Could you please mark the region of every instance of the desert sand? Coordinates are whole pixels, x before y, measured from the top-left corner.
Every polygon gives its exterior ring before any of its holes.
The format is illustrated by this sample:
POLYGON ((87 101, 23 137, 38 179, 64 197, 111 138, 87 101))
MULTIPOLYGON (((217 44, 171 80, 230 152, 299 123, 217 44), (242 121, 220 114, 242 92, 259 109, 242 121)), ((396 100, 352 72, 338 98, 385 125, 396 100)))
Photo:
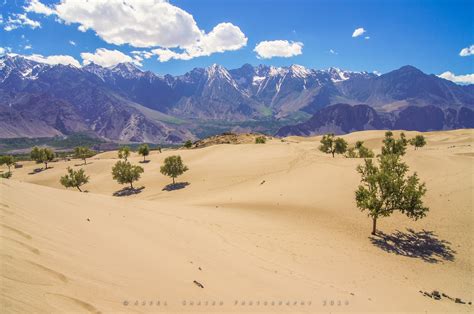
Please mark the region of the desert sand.
MULTIPOLYGON (((112 196, 121 186, 112 179, 111 168, 117 160, 116 152, 106 152, 91 158, 84 167, 79 160, 53 162, 50 169, 34 174, 29 173, 40 166, 27 161, 22 169, 14 169, 13 178, 0 183, 1 237, 1 307, 3 313, 61 312, 203 312, 369 312, 471 312, 472 305, 456 303, 446 298, 436 300, 422 295, 419 291, 438 291, 466 301, 473 301, 473 251, 474 133, 473 129, 425 133, 428 145, 418 150, 409 147, 404 160, 426 182, 428 190, 425 201, 430 208, 427 217, 415 222, 400 214, 378 220, 381 236, 371 237, 371 220, 355 206, 354 193, 360 180, 355 168, 363 159, 333 158, 318 151, 320 137, 273 139, 265 144, 216 145, 199 149, 152 152, 141 179, 134 185, 146 187, 139 194, 123 197, 112 196), (159 173, 164 157, 179 153, 190 170, 177 179, 190 184, 181 189, 170 191, 162 190, 172 180, 159 173), (59 180, 69 166, 76 168, 83 167, 90 178, 84 193, 61 187, 59 180), (395 242, 384 240, 392 236, 395 242)), ((384 131, 365 131, 342 136, 351 144, 360 139, 379 152, 384 131)), ((138 165, 143 157, 133 154, 128 160, 138 165)), ((406 132, 410 138, 419 132, 406 132)))

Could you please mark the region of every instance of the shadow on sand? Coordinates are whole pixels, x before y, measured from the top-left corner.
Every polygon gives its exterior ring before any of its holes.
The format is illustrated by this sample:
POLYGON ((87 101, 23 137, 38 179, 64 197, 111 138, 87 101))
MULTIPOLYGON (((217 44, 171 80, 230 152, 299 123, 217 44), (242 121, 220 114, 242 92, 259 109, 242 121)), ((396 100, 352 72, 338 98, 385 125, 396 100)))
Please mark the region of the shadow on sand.
POLYGON ((188 182, 178 182, 180 183, 170 184, 166 185, 162 190, 163 191, 172 191, 182 189, 191 184, 188 182))
POLYGON ((46 169, 51 169, 54 167, 47 167, 49 168, 44 169, 46 168, 39 168, 33 169, 30 173, 29 171, 28 175, 32 175, 48 170, 46 169))
POLYGON ((423 230, 416 233, 413 229, 407 229, 407 232, 397 231, 389 235, 379 231, 376 236, 369 237, 372 243, 376 246, 387 252, 414 258, 418 258, 429 263, 437 263, 441 261, 453 261, 456 253, 450 246, 451 243, 445 240, 439 239, 437 235, 432 231, 423 230))
POLYGON ((75 167, 83 166, 87 166, 88 165, 93 164, 93 162, 87 162, 87 164, 82 163, 78 164, 74 164, 75 167))
POLYGON ((143 160, 141 161, 138 162, 144 164, 146 163, 149 163, 151 161, 149 160, 143 160))
POLYGON ((143 185, 142 187, 136 188, 126 187, 120 190, 113 193, 113 196, 128 196, 141 193, 142 191, 145 187, 143 185))

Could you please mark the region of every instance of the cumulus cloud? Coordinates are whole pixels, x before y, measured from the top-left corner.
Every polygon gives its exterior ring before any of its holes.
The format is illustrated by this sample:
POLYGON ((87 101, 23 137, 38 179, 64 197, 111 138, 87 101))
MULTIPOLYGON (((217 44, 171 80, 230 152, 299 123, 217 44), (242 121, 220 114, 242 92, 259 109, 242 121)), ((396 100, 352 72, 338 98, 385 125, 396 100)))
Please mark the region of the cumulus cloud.
POLYGON ((76 43, 74 41, 70 40, 69 39, 69 44, 73 46, 76 46, 76 43))
MULTIPOLYGON (((200 29, 191 14, 171 4, 166 0, 142 0, 138 1, 126 0, 112 0, 90 1, 63 0, 55 6, 53 11, 57 18, 67 24, 77 24, 80 31, 92 30, 107 43, 118 45, 126 44, 139 48, 156 48, 154 54, 158 55, 160 61, 174 59, 188 60, 200 56, 207 56, 213 53, 240 49, 246 45, 247 39, 240 28, 230 23, 221 23, 217 25, 208 33, 200 29)), ((35 4, 34 12, 46 11, 50 8, 39 2, 39 0, 34 0, 29 5, 35 4)), ((141 58, 148 57, 145 55, 140 55, 141 58)))
POLYGON ((474 74, 459 75, 455 75, 455 74, 449 71, 447 71, 437 76, 439 76, 444 79, 449 80, 456 83, 465 84, 474 84, 474 74))
POLYGON ((275 40, 273 41, 263 41, 257 44, 254 50, 257 54, 257 58, 268 59, 275 57, 284 57, 286 58, 294 56, 301 55, 302 54, 303 42, 292 42, 285 40, 275 40))
POLYGON ((460 51, 459 55, 464 57, 467 56, 474 55, 474 45, 470 45, 472 46, 464 48, 460 51))
POLYGON ((54 9, 51 8, 43 4, 38 0, 30 0, 24 8, 26 12, 32 12, 40 14, 43 14, 48 16, 55 13, 54 9))
POLYGON ((65 65, 72 65, 79 68, 81 66, 79 62, 74 58, 72 56, 66 55, 59 55, 43 56, 39 54, 35 54, 27 56, 22 56, 30 60, 32 60, 40 63, 44 63, 52 65, 60 64, 65 65))
POLYGON ((197 57, 204 56, 208 56, 214 53, 221 53, 227 51, 237 50, 245 46, 246 46, 248 39, 240 29, 240 28, 230 23, 220 23, 214 27, 212 31, 207 34, 203 34, 199 41, 192 45, 184 47, 181 51, 177 52, 167 48, 159 48, 151 50, 151 52, 157 55, 160 62, 165 62, 171 59, 188 60, 197 57))
POLYGON ((80 54, 83 60, 83 64, 86 65, 92 63, 105 67, 111 67, 116 65, 120 63, 133 63, 139 66, 142 65, 139 60, 133 58, 117 50, 110 50, 103 48, 99 48, 93 53, 86 52, 80 54))
POLYGON ((352 37, 358 37, 365 33, 366 31, 365 29, 361 27, 362 28, 359 28, 355 29, 352 35, 352 37))
POLYGON ((14 14, 10 15, 5 23, 4 31, 11 31, 18 28, 25 26, 27 26, 33 29, 37 28, 41 26, 40 22, 31 19, 27 17, 26 13, 22 13, 18 14, 14 14))

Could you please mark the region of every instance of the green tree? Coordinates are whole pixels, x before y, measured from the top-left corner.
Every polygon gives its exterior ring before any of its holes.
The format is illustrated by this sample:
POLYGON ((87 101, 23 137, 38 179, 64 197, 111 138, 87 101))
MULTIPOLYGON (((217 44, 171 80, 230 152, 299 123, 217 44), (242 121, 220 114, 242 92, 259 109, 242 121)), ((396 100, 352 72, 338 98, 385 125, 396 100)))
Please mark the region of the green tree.
POLYGON ((319 147, 320 151, 324 152, 325 153, 331 153, 334 158, 336 152, 338 154, 343 154, 346 152, 347 148, 347 142, 342 138, 335 138, 334 134, 326 134, 328 135, 324 135, 320 142, 321 144, 319 147))
POLYGON ((15 157, 14 157, 10 155, 5 155, 7 156, 0 156, 0 166, 5 165, 8 167, 8 172, 11 172, 11 165, 12 167, 15 163, 15 157))
POLYGON ((94 154, 94 152, 90 149, 89 148, 84 146, 79 146, 81 147, 75 147, 74 151, 74 155, 75 157, 83 160, 84 161, 84 165, 88 164, 87 163, 86 159, 92 157, 94 154))
POLYGON ((255 138, 255 143, 258 144, 265 144, 266 142, 266 137, 264 136, 259 136, 255 138))
POLYGON ((192 146, 193 144, 191 140, 187 140, 184 144, 184 147, 188 149, 192 148, 192 146))
POLYGON ((409 169, 398 154, 378 155, 378 165, 376 165, 372 159, 365 159, 364 165, 359 165, 357 170, 361 175, 361 183, 355 193, 355 197, 358 208, 362 211, 368 210, 368 216, 372 218, 373 224, 371 233, 375 236, 377 219, 389 216, 396 210, 415 220, 425 217, 429 209, 423 205, 422 198, 426 192, 425 184, 421 183, 416 173, 410 176, 406 176, 409 169))
POLYGON ((130 188, 134 189, 133 188, 133 182, 139 180, 140 176, 144 171, 142 167, 130 164, 130 162, 126 161, 119 161, 113 166, 112 171, 113 179, 117 181, 120 184, 130 184, 130 188))
POLYGON ((89 183, 89 176, 85 175, 85 171, 82 168, 76 171, 69 167, 67 169, 68 173, 60 178, 60 182, 65 188, 73 187, 77 188, 81 193, 82 191, 80 187, 85 184, 89 183))
POLYGON ((162 153, 162 149, 161 146, 158 146, 157 149, 159 152, 160 153, 162 153))
POLYGON ((373 158, 374 156, 374 155, 373 151, 368 148, 364 146, 364 142, 362 141, 357 141, 356 143, 356 147, 358 151, 358 154, 359 158, 373 158))
POLYGON ((138 149, 138 153, 143 156, 144 160, 143 158, 144 163, 146 161, 145 157, 149 155, 150 151, 149 146, 147 144, 144 144, 140 145, 138 149))
POLYGON ((413 137, 410 141, 410 144, 414 146, 415 148, 416 151, 418 149, 416 148, 422 147, 426 145, 426 141, 424 136, 422 135, 416 135, 414 139, 413 137))
POLYGON ((48 169, 48 162, 52 161, 54 159, 55 155, 55 154, 52 150, 48 148, 44 148, 34 147, 31 152, 30 155, 31 159, 32 159, 38 163, 44 163, 45 165, 45 169, 48 169))
POLYGON ((408 142, 404 133, 402 132, 399 139, 395 139, 392 132, 388 130, 385 134, 385 137, 383 141, 384 146, 382 148, 382 155, 396 154, 401 156, 405 155, 406 149, 408 142))
POLYGON ((126 162, 130 154, 130 148, 127 146, 121 146, 118 152, 118 158, 120 159, 124 159, 126 162))
POLYGON ((176 156, 170 156, 164 159, 164 165, 160 167, 160 172, 164 175, 171 177, 173 180, 173 184, 175 184, 175 178, 182 174, 189 169, 188 168, 188 167, 184 165, 180 156, 178 155, 174 155, 176 156))

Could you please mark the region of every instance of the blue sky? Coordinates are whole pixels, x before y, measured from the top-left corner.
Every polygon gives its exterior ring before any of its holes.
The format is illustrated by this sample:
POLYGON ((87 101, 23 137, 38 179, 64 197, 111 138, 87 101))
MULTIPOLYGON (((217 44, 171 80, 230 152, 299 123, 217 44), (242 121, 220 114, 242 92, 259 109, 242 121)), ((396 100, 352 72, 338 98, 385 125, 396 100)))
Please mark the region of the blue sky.
POLYGON ((378 0, 364 1, 256 0, 174 0, 136 16, 138 23, 123 20, 119 6, 128 1, 135 11, 140 3, 145 6, 154 0, 101 0, 102 4, 86 8, 86 1, 65 0, 61 10, 55 8, 59 1, 33 0, 33 7, 25 11, 32 1, 6 0, 0 7, 2 18, 0 33, 0 51, 25 55, 56 56, 70 56, 82 64, 87 60, 107 65, 128 57, 144 68, 160 74, 181 74, 195 67, 203 67, 217 63, 229 68, 236 68, 245 63, 281 66, 296 64, 318 69, 334 66, 349 70, 387 72, 408 64, 413 65, 428 73, 440 74, 449 71, 457 75, 473 74, 474 46, 474 1, 424 1, 378 0), (262 42, 267 42, 262 47, 260 58, 254 48, 262 42), (133 29, 123 33, 119 27, 128 23, 133 29), (353 38, 353 32, 359 28, 363 28, 363 34, 353 38), (87 31, 77 30, 81 23, 89 25, 87 31), (140 37, 147 32, 150 37, 142 42, 140 37), (168 23, 161 22, 170 16, 174 18, 168 23), (119 12, 106 19, 111 10, 119 12), (160 15, 164 9, 169 10, 165 16, 160 15), (43 4, 47 6, 52 12, 42 9, 43 4), (84 60, 80 53, 89 53, 84 60), (465 48, 463 57, 459 53, 465 48), (108 53, 116 50, 116 55, 108 53), (140 50, 142 54, 132 53, 140 50))

